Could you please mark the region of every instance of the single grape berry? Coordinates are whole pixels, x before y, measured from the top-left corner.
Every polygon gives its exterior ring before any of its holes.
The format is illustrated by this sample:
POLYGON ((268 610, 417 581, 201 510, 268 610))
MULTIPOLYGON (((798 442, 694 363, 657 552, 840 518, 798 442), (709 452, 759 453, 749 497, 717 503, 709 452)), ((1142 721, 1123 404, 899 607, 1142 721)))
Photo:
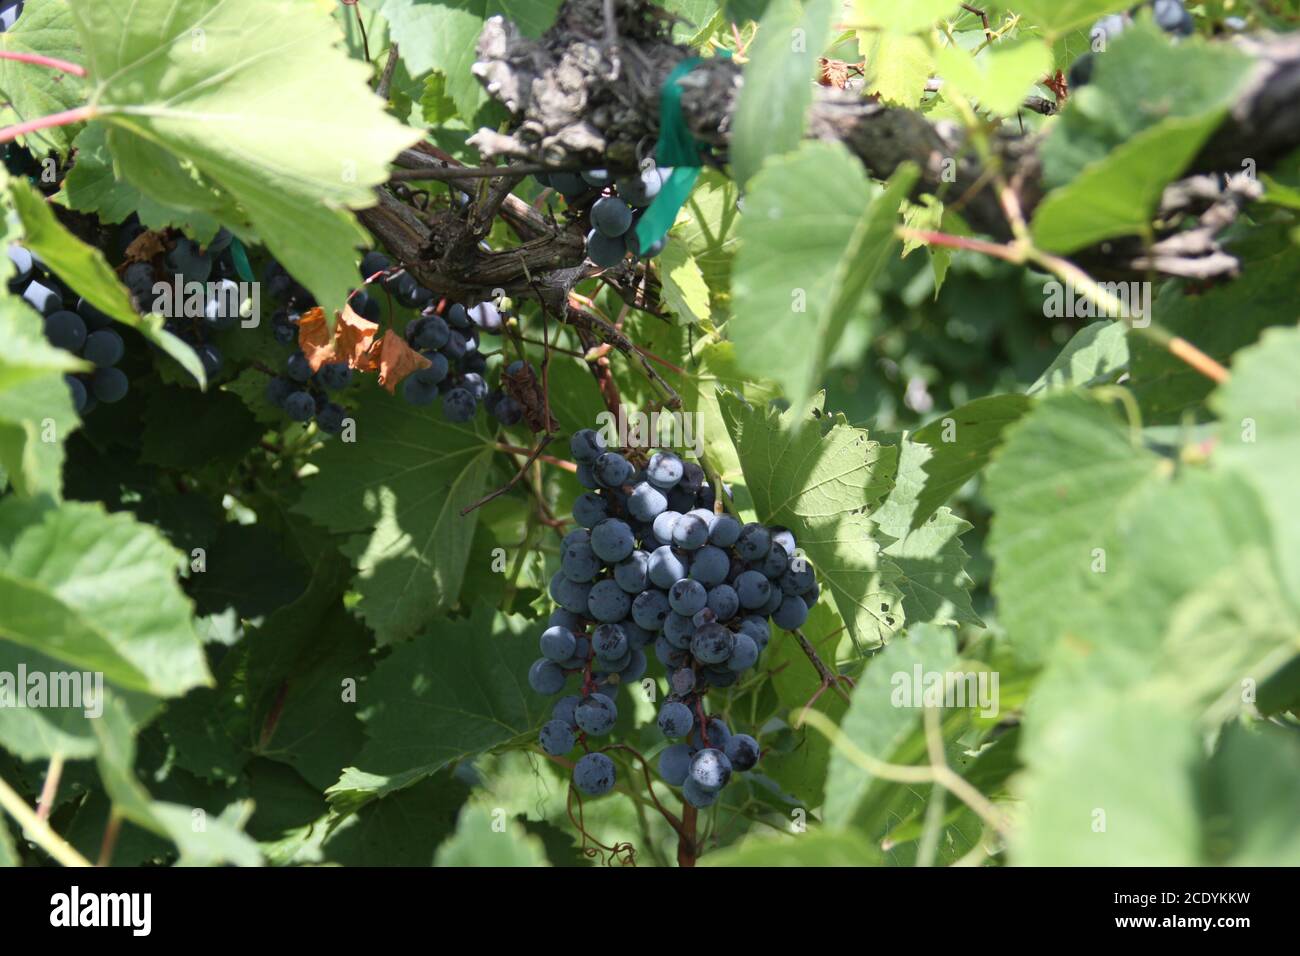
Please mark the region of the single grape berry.
POLYGON ((689 707, 679 701, 667 701, 660 709, 657 720, 657 725, 665 737, 672 739, 684 737, 690 733, 694 722, 694 718, 689 707))
POLYGON ((57 347, 73 353, 80 353, 87 340, 87 330, 84 320, 75 312, 59 310, 47 316, 45 320, 45 335, 50 342, 57 347))
POLYGON ((96 400, 108 404, 115 403, 125 397, 129 389, 129 382, 125 374, 119 368, 97 368, 91 377, 91 389, 96 400))
POLYGON ((542 633, 539 640, 541 653, 545 658, 557 662, 562 662, 572 657, 577 646, 577 640, 573 633, 566 627, 560 626, 550 626, 542 633))
POLYGON ((590 429, 583 429, 571 435, 570 444, 570 449, 573 459, 580 463, 593 464, 605 450, 605 445, 603 439, 597 431, 590 429))
POLYGON ((529 685, 537 693, 548 696, 559 693, 564 687, 566 680, 563 670, 553 661, 541 657, 531 665, 528 676, 529 685))
POLYGON ((689 779, 694 781, 696 785, 707 792, 715 793, 728 783, 732 770, 731 762, 722 751, 711 747, 699 751, 692 759, 689 772, 689 779))
POLYGON ((686 782, 689 774, 691 762, 691 750, 687 744, 674 744, 664 749, 659 756, 658 765, 659 773, 664 782, 671 786, 680 786, 686 782))
POLYGON ((592 226, 606 237, 615 238, 623 236, 632 224, 632 211, 624 201, 614 196, 607 196, 596 201, 591 208, 590 215, 592 226))
POLYGON ((542 726, 539 736, 540 746, 549 754, 553 756, 561 756, 571 751, 575 744, 574 733, 568 724, 562 720, 553 719, 542 726))
POLYGON ((586 252, 589 259, 598 266, 609 268, 617 265, 623 260, 627 253, 626 241, 620 236, 613 239, 594 228, 587 234, 586 247, 586 252))
POLYGON ((759 747, 757 741, 752 736, 745 734, 736 734, 728 740, 724 751, 734 770, 747 771, 757 764, 759 756, 759 747))
POLYGON ((600 796, 610 791, 615 784, 615 768, 611 759, 602 753, 590 753, 583 756, 574 767, 573 782, 577 789, 589 796, 600 796))
POLYGON ((578 727, 585 732, 597 736, 605 735, 612 729, 617 718, 617 707, 610 697, 601 693, 594 693, 583 699, 576 707, 575 718, 578 727))

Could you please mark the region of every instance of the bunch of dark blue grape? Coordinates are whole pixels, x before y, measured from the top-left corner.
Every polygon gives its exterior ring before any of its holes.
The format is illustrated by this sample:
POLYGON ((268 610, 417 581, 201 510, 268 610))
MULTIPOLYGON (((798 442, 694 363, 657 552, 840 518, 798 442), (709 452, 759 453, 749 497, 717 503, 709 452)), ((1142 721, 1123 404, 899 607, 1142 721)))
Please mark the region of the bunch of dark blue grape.
MULTIPOLYGON (((682 788, 683 799, 697 808, 711 805, 734 772, 752 769, 760 754, 753 736, 733 733, 720 719, 706 715, 703 698, 711 688, 729 688, 757 663, 770 638, 770 621, 786 629, 800 628, 819 594, 814 573, 799 553, 790 530, 742 523, 731 515, 714 513, 715 494, 698 465, 667 452, 656 453, 641 469, 621 453, 606 449, 598 432, 583 429, 571 438, 579 482, 591 490, 576 500, 572 514, 579 527, 563 540, 561 568, 550 581, 550 595, 558 605, 540 639, 541 657, 530 667, 529 683, 539 694, 560 694, 573 674, 580 675, 580 693, 561 698, 541 733, 540 744, 552 756, 567 754, 578 742, 608 733, 617 717, 616 688, 639 679, 646 669, 645 648, 650 647, 666 671, 670 693, 659 710, 658 727, 672 743, 659 756, 659 771, 666 784, 682 788)), ((597 797, 614 786, 614 764, 604 753, 588 752, 576 764, 572 780, 580 792, 597 797)))
POLYGON ((596 265, 608 268, 620 264, 628 254, 648 258, 658 255, 666 243, 666 235, 643 252, 636 237, 636 226, 642 210, 653 201, 672 172, 672 167, 650 167, 637 174, 616 178, 604 169, 588 170, 580 173, 562 172, 536 175, 537 181, 560 192, 571 206, 580 206, 592 196, 597 196, 588 211, 590 227, 586 240, 587 257, 596 265))
MULTIPOLYGON (((1077 89, 1090 83, 1097 56, 1133 22, 1132 12, 1110 14, 1097 21, 1090 30, 1091 51, 1080 56, 1070 67, 1068 78, 1070 89, 1077 89)), ((1154 21, 1161 30, 1176 37, 1186 37, 1195 33, 1195 24, 1192 16, 1186 9, 1182 0, 1153 0, 1133 8, 1133 13, 1142 6, 1150 6, 1154 21)))
MULTIPOLYGON (((164 257, 164 273, 160 280, 172 286, 179 277, 182 291, 187 283, 198 283, 206 286, 201 315, 189 314, 181 301, 175 302, 171 315, 165 316, 164 328, 184 341, 194 349, 210 379, 220 374, 224 367, 224 357, 220 349, 211 339, 212 334, 232 329, 240 320, 241 291, 237 281, 238 276, 231 248, 234 236, 222 228, 205 248, 190 238, 178 237, 164 257)), ((149 312, 153 298, 156 273, 152 263, 139 261, 128 264, 121 277, 133 295, 138 311, 149 312)), ((137 223, 125 230, 125 239, 144 231, 137 223)))
POLYGON ((83 298, 79 298, 22 245, 13 244, 8 247, 8 256, 15 270, 8 282, 9 291, 19 295, 43 316, 45 337, 55 346, 79 356, 94 366, 93 372, 65 376, 77 412, 84 416, 101 403, 110 404, 121 400, 129 391, 129 380, 123 371, 116 367, 125 354, 125 344, 121 334, 112 328, 114 321, 83 298))
MULTIPOLYGON (((291 420, 304 424, 314 418, 321 433, 335 436, 343 430, 348 410, 331 398, 331 394, 340 392, 352 382, 354 372, 346 361, 327 363, 314 372, 307 357, 297 345, 299 323, 303 312, 315 306, 315 299, 279 263, 271 260, 264 271, 268 295, 279 304, 272 315, 272 332, 278 343, 296 346, 284 363, 281 373, 271 378, 266 387, 266 397, 271 404, 283 410, 291 420)), ((378 303, 371 304, 362 290, 353 294, 349 302, 354 311, 372 313, 378 320, 378 303)))
POLYGON ((487 360, 480 350, 480 334, 501 335, 505 320, 494 301, 486 300, 467 304, 438 302, 435 293, 423 287, 407 272, 394 269, 394 263, 385 255, 372 251, 363 258, 360 269, 364 280, 380 275, 379 283, 400 304, 421 313, 405 325, 406 342, 431 364, 408 375, 401 384, 403 399, 416 406, 428 405, 440 397, 443 416, 450 422, 463 423, 472 420, 481 402, 495 416, 507 424, 515 424, 523 412, 512 399, 503 403, 504 396, 489 389, 486 378, 487 360))

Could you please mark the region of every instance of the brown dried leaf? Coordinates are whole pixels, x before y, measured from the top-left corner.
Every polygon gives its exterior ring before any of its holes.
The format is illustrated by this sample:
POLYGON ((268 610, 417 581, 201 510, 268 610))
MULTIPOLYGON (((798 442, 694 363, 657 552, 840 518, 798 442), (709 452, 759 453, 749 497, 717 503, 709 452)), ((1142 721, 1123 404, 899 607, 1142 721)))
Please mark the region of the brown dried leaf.
POLYGON ((136 262, 149 262, 166 251, 166 247, 161 233, 150 231, 145 231, 135 238, 125 250, 124 265, 136 262))
POLYGON ((372 369, 374 365, 370 355, 379 325, 364 318, 353 312, 349 305, 345 305, 335 328, 335 361, 346 360, 351 367, 362 370, 372 369))
POLYGON ((323 365, 333 361, 334 347, 331 333, 326 322, 323 308, 316 307, 302 313, 298 325, 298 343, 314 372, 323 365))
POLYGON ((431 361, 410 347, 403 338, 390 329, 385 334, 379 344, 378 353, 379 383, 391 393, 395 392, 396 385, 411 373, 431 365, 431 361))
POLYGON ((823 57, 818 60, 819 68, 818 81, 821 85, 841 89, 846 87, 849 75, 849 64, 843 60, 833 59, 823 57))

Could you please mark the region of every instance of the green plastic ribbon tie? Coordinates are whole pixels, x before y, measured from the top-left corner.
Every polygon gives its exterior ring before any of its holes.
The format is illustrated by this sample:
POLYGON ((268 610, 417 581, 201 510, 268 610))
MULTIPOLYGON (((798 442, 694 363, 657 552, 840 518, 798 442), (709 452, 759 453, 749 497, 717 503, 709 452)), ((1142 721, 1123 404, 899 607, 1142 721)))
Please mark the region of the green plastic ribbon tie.
POLYGON ((233 238, 230 247, 231 256, 237 272, 242 280, 250 283, 254 281, 254 276, 244 247, 238 238, 233 238))
POLYGON ((640 217, 635 233, 639 249, 648 249, 663 238, 676 220, 677 214, 689 196, 700 173, 701 161, 700 154, 701 146, 687 128, 681 107, 682 89, 678 82, 703 61, 696 56, 681 61, 667 77, 661 89, 660 112, 660 136, 656 145, 655 159, 658 166, 674 168, 650 205, 640 217))

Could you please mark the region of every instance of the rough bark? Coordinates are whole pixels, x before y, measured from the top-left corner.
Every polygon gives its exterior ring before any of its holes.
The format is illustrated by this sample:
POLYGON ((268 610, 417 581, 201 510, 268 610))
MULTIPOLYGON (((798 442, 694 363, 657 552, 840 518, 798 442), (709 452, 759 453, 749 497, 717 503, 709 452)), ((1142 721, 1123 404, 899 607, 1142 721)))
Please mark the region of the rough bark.
MULTIPOLYGON (((631 169, 652 152, 658 136, 659 92, 666 75, 691 51, 670 41, 671 18, 646 0, 566 0, 550 30, 538 40, 525 37, 500 16, 486 21, 472 72, 514 116, 509 131, 482 129, 469 140, 487 160, 541 162, 550 166, 631 169)), ((646 270, 629 264, 604 272, 585 262, 582 237, 588 227, 580 204, 556 222, 509 194, 509 179, 493 179, 484 202, 417 211, 396 186, 382 191, 378 207, 362 212, 362 221, 424 284, 453 296, 469 296, 500 288, 512 295, 533 295, 564 321, 568 294, 577 282, 600 273, 633 305, 653 308, 655 287, 644 293, 646 270), (490 252, 481 244, 492 216, 499 214, 522 240, 517 249, 490 252)), ((1006 240, 1011 231, 988 172, 965 147, 960 126, 927 120, 920 112, 886 106, 853 91, 819 87, 809 114, 808 136, 844 143, 874 177, 886 178, 905 161, 922 170, 916 192, 938 195, 981 233, 1006 240)), ((1165 195, 1153 248, 1143 248, 1136 239, 1112 240, 1074 256, 1101 279, 1160 274, 1208 279, 1234 274, 1238 263, 1217 239, 1245 203, 1259 194, 1255 184, 1194 176, 1172 185, 1165 195)), ((1247 159, 1262 171, 1300 146, 1300 35, 1234 39, 1257 63, 1250 82, 1223 124, 1194 161, 1192 173, 1239 172, 1247 159)), ((741 68, 729 58, 709 58, 683 81, 682 111, 695 137, 709 148, 704 162, 724 163, 743 79, 741 68)), ((993 143, 1002 175, 1014 190, 1028 218, 1044 194, 1036 137, 1020 133, 1017 124, 1003 124, 993 143)), ((414 169, 455 165, 451 158, 428 146, 404 152, 399 164, 414 169)))

